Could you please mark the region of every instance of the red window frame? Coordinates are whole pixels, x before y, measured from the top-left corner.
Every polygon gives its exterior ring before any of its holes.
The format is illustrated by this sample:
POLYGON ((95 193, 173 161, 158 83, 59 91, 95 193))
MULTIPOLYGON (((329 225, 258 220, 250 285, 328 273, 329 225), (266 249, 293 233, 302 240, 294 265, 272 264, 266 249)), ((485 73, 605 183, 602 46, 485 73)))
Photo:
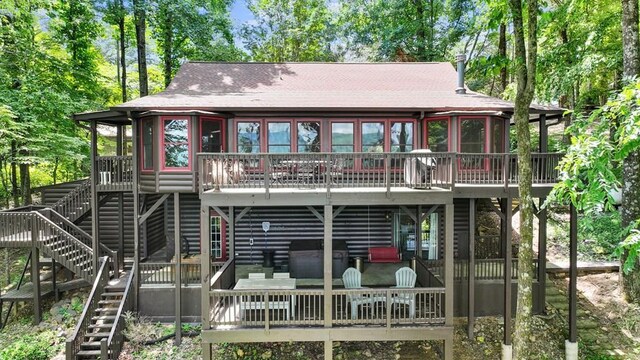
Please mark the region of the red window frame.
POLYGON ((191 122, 191 118, 188 116, 160 116, 161 134, 161 145, 162 151, 160 152, 161 168, 162 171, 192 171, 192 145, 191 122), (165 120, 183 120, 187 121, 187 149, 188 153, 187 157, 188 161, 188 165, 185 167, 173 168, 175 167, 167 167, 165 161, 166 146, 165 139, 165 120))
POLYGON ((199 118, 198 144, 198 152, 202 152, 202 135, 203 123, 206 121, 219 121, 221 124, 221 151, 225 151, 226 149, 225 145, 226 141, 226 123, 225 119, 220 117, 203 116, 199 118))
MULTIPOLYGON (((269 138, 269 129, 268 127, 270 123, 288 123, 290 127, 290 135, 289 152, 294 152, 295 148, 297 144, 297 139, 296 124, 294 119, 280 119, 274 118, 272 119, 264 119, 264 137, 261 133, 261 143, 264 138, 264 145, 260 145, 262 149, 269 153, 269 145, 270 147, 269 138)), ((281 146, 285 144, 277 145, 277 144, 273 146, 281 146)), ((261 129, 262 132, 262 126, 261 129)))
MULTIPOLYGON (((461 137, 462 123, 464 121, 484 121, 484 130, 485 134, 483 152, 477 154, 489 154, 490 138, 490 116, 460 116, 458 119, 458 126, 457 130, 458 134, 458 152, 461 153, 461 149, 462 141, 461 137)), ((485 158, 484 164, 480 167, 476 168, 469 168, 463 167, 461 160, 458 163, 458 169, 464 171, 489 171, 489 159, 485 158)))
POLYGON ((423 148, 431 149, 432 144, 429 144, 428 138, 429 134, 428 127, 429 129, 428 123, 438 121, 444 121, 443 120, 447 122, 447 132, 448 136, 447 143, 447 151, 451 151, 451 117, 433 117, 431 118, 425 118, 423 129, 423 136, 422 143, 423 148))
POLYGON ((139 141, 140 147, 140 153, 139 157, 140 161, 140 168, 141 172, 146 173, 152 173, 154 170, 154 160, 153 160, 155 137, 156 130, 154 124, 154 118, 144 118, 140 120, 140 137, 139 141), (145 123, 151 123, 152 134, 151 137, 151 164, 152 164, 150 168, 145 167, 145 160, 146 160, 145 156, 144 145, 145 145, 144 138, 144 127, 145 123))

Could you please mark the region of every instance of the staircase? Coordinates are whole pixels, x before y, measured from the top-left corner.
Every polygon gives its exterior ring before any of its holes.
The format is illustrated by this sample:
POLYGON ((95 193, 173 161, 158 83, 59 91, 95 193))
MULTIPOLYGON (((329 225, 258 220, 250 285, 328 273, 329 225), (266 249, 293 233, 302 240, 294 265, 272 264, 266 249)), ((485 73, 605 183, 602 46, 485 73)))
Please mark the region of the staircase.
POLYGON ((89 211, 91 210, 91 184, 90 180, 86 180, 52 205, 51 208, 58 213, 65 217, 68 221, 75 222, 89 211))
POLYGON ((95 282, 75 331, 66 341, 66 360, 81 359, 117 359, 122 347, 124 339, 122 332, 124 328, 124 319, 122 315, 133 308, 133 294, 132 287, 135 268, 125 272, 120 278, 109 281, 108 276, 108 258, 103 256, 98 277, 95 282))

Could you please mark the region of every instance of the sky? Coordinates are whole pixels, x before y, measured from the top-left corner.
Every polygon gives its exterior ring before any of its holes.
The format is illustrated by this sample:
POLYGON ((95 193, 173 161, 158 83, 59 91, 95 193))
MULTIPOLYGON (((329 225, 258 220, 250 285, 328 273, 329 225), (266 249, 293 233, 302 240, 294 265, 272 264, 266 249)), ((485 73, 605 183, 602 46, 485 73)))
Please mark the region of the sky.
POLYGON ((234 29, 235 39, 235 45, 241 49, 246 50, 239 36, 239 30, 243 24, 247 23, 254 19, 253 15, 247 7, 246 0, 235 0, 231 8, 231 17, 234 29))

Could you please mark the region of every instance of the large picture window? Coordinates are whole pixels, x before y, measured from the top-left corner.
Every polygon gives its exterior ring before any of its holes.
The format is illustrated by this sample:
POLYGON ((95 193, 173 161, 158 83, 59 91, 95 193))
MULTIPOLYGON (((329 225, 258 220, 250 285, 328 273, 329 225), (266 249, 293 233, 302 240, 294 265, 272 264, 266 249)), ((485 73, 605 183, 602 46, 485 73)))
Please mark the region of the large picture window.
POLYGON ((392 122, 390 129, 390 152, 409 152, 413 150, 413 139, 414 135, 413 128, 413 123, 407 122, 392 122))
POLYGON ((448 140, 449 142, 449 131, 448 127, 449 119, 441 119, 433 120, 427 120, 425 124, 426 132, 426 144, 429 149, 434 152, 445 152, 449 151, 448 140))
POLYGON ((261 127, 259 122, 237 122, 237 151, 240 153, 260 153, 260 127, 261 127))
POLYGON ((164 159, 163 166, 164 170, 190 170, 190 158, 189 150, 190 146, 189 125, 189 120, 185 118, 162 118, 163 132, 163 154, 164 159))
POLYGON ((321 152, 320 122, 297 122, 297 151, 301 153, 308 152, 321 152))
POLYGON ((291 124, 288 122, 271 122, 267 124, 268 133, 267 137, 268 145, 268 153, 284 153, 291 152, 291 124))
POLYGON ((142 170, 153 170, 153 139, 154 135, 153 126, 153 119, 145 119, 141 121, 142 141, 142 170))
POLYGON ((384 152, 385 136, 385 127, 383 122, 364 122, 361 124, 362 142, 362 152, 384 152))
MULTIPOLYGON (((486 118, 466 118, 460 120, 460 143, 459 148, 461 153, 486 153, 486 118)), ((464 158, 460 164, 462 169, 485 169, 486 161, 481 157, 474 157, 472 158, 464 158)))

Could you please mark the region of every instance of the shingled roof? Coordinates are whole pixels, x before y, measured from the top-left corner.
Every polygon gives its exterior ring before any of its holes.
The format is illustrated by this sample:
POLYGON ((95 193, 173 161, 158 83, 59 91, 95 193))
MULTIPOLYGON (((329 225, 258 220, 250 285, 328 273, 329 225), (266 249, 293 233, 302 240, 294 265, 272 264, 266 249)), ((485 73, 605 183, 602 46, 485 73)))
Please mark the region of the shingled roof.
MULTIPOLYGON (((513 111, 513 103, 470 91, 465 94, 455 94, 457 74, 451 63, 434 63, 228 63, 188 62, 183 65, 165 91, 157 94, 133 100, 111 108, 118 111, 173 110, 195 109, 217 111, 435 111, 513 111)), ((558 108, 533 106, 532 112, 557 113, 563 110, 558 108)))

